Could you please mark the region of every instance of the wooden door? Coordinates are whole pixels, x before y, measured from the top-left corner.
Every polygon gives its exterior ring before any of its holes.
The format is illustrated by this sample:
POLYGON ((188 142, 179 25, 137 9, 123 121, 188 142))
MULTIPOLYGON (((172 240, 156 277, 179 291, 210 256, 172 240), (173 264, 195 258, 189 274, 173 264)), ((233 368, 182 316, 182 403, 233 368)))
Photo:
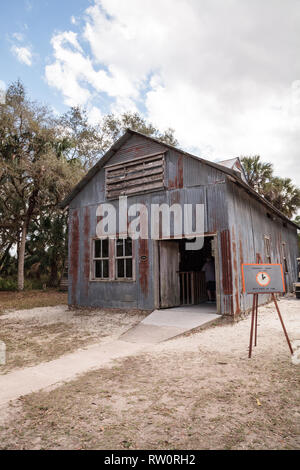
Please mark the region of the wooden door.
POLYGON ((160 307, 163 308, 178 306, 180 305, 180 292, 179 269, 179 246, 177 241, 160 241, 160 307))

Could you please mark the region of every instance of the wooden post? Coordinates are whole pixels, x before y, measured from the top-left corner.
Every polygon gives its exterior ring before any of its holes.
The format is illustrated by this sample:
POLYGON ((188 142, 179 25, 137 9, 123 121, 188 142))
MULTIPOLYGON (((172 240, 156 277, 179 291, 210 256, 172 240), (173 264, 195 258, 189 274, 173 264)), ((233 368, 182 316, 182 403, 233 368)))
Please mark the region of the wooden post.
POLYGON ((274 300, 275 305, 280 321, 286 338, 291 354, 293 354, 293 351, 289 338, 282 318, 280 312, 276 298, 275 294, 272 294, 273 302, 274 300))
MULTIPOLYGON (((255 308, 255 341, 254 345, 257 346, 257 330, 258 312, 258 294, 254 294, 254 297, 256 297, 255 308)), ((256 261, 258 264, 262 264, 263 262, 261 255, 258 252, 256 255, 256 261)))
POLYGON ((249 347, 249 356, 247 357, 251 358, 252 351, 253 335, 254 322, 255 312, 255 304, 256 300, 255 299, 255 295, 253 295, 252 315, 251 322, 250 338, 249 347))
POLYGON ((258 294, 253 295, 255 296, 255 342, 254 344, 256 348, 257 345, 257 328, 258 312, 258 294))

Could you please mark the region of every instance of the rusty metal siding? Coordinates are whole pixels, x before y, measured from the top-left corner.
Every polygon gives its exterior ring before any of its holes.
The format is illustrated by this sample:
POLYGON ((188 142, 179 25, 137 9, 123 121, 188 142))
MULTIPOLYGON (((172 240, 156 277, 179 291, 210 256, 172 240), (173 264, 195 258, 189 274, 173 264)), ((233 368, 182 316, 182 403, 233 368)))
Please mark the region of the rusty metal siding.
POLYGON ((225 183, 212 183, 206 187, 207 211, 207 218, 208 220, 207 231, 213 233, 219 232, 227 228, 228 228, 228 220, 227 195, 227 189, 225 183))
MULTIPOLYGON (((288 246, 288 260, 290 271, 288 278, 289 288, 296 274, 297 241, 296 230, 288 224, 285 228, 281 219, 274 221, 266 216, 267 208, 236 185, 228 181, 226 176, 217 169, 206 165, 195 159, 159 144, 134 135, 110 158, 109 164, 123 162, 165 150, 166 167, 165 190, 128 197, 128 205, 135 203, 143 203, 147 208, 150 217, 150 205, 166 203, 170 205, 177 203, 183 207, 184 203, 197 204, 205 204, 205 233, 217 235, 218 242, 217 246, 219 262, 219 281, 221 288, 220 298, 221 314, 237 315, 251 307, 251 297, 243 295, 241 280, 241 262, 255 262, 256 253, 264 254, 264 235, 271 236, 271 251, 273 262, 281 262, 279 249, 284 240, 288 246)), ((157 307, 157 277, 155 273, 155 258, 156 242, 152 240, 136 240, 133 244, 135 256, 135 281, 90 281, 90 241, 96 234, 96 210, 100 203, 109 202, 116 206, 119 201, 106 201, 104 189, 105 181, 105 172, 102 168, 73 200, 70 207, 69 254, 69 303, 85 306, 101 306, 106 307, 152 309, 157 307)), ((151 229, 151 221, 149 216, 149 233, 151 229)), ((265 300, 261 295, 261 301, 265 300)))
POLYGON ((93 204, 104 202, 105 198, 105 172, 102 168, 92 179, 87 186, 85 186, 79 194, 71 201, 70 206, 71 209, 80 207, 84 207, 93 204))
MULTIPOLYGON (((298 255, 297 240, 297 233, 295 228, 289 224, 287 224, 279 217, 274 218, 274 214, 270 214, 271 218, 267 216, 268 209, 232 182, 228 182, 228 195, 227 199, 229 219, 229 225, 231 236, 232 269, 233 275, 233 312, 236 316, 241 312, 250 309, 252 305, 252 296, 244 294, 242 289, 241 268, 241 263, 251 263, 256 262, 256 255, 260 254, 265 263, 265 245, 264 236, 270 237, 271 243, 271 262, 276 263, 282 263, 281 250, 281 243, 286 240, 289 268, 289 273, 287 277, 287 290, 292 291, 292 284, 296 278, 296 259, 298 255)), ((269 296, 262 294, 259 298, 260 304, 264 303, 269 300, 269 296)))
MULTIPOLYGON (((70 260, 78 250, 71 267, 76 268, 75 281, 70 283, 70 300, 74 303, 84 306, 97 306, 123 308, 132 308, 151 309, 155 307, 154 250, 155 241, 150 240, 138 240, 134 242, 136 281, 90 281, 90 239, 96 236, 96 209, 100 203, 109 202, 116 206, 118 201, 106 201, 104 189, 105 183, 105 170, 101 169, 73 200, 71 206, 71 213, 75 208, 76 218, 75 228, 70 231, 70 260)), ((166 203, 170 205, 177 203, 183 207, 184 203, 195 204, 205 204, 205 232, 217 232, 226 228, 226 214, 224 184, 220 184, 220 172, 197 161, 196 165, 199 170, 200 179, 195 181, 196 185, 187 187, 185 180, 193 174, 194 165, 192 159, 178 152, 168 150, 166 154, 166 190, 128 197, 128 205, 135 203, 143 203, 147 208, 150 217, 150 205, 166 203), (210 180, 210 185, 200 184, 210 180)), ((109 161, 109 164, 123 162, 159 151, 163 151, 167 149, 162 145, 146 141, 138 136, 132 136, 109 161)), ((151 221, 149 216, 148 230, 151 231, 151 221)), ((222 278, 222 268, 219 274, 222 278)), ((226 298, 222 301, 226 305, 226 298)))
POLYGON ((186 164, 187 157, 177 152, 169 150, 166 156, 167 163, 166 172, 166 187, 170 190, 183 188, 184 184, 184 168, 186 164))
MULTIPOLYGON (((154 308, 153 275, 153 267, 152 263, 153 253, 153 247, 151 242, 147 240, 137 240, 133 242, 133 247, 135 270, 136 275, 133 281, 122 280, 106 281, 90 281, 91 251, 91 239, 96 237, 96 224, 97 224, 96 213, 98 203, 71 210, 70 223, 69 248, 69 260, 70 264, 69 273, 69 304, 94 307, 98 306, 116 308, 131 308, 150 309, 154 308)), ((151 200, 136 200, 136 198, 128 198, 129 205, 135 202, 144 202, 148 208, 151 200)), ((117 202, 113 200, 113 205, 117 206, 117 202)))
POLYGON ((195 158, 186 158, 184 169, 184 183, 186 187, 201 185, 206 186, 213 183, 221 182, 225 183, 226 179, 225 175, 220 171, 203 163, 202 161, 195 158))
POLYGON ((69 247, 68 280, 68 303, 71 305, 75 305, 80 303, 79 293, 80 291, 79 277, 80 263, 80 255, 79 242, 80 238, 79 225, 79 209, 75 209, 70 211, 69 220, 70 225, 69 234, 69 247))

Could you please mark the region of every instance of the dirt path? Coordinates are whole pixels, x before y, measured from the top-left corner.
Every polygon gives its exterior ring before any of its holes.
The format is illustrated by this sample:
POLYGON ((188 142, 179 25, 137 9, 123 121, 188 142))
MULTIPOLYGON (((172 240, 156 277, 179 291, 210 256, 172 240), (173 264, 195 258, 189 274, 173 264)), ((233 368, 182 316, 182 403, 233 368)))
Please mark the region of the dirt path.
POLYGON ((62 356, 58 359, 6 374, 0 377, 0 406, 5 404, 22 396, 50 387, 56 387, 65 382, 76 378, 76 376, 94 369, 98 369, 107 366, 111 361, 132 355, 144 349, 148 345, 130 343, 116 340, 117 341, 110 341, 105 344, 89 346, 84 350, 79 350, 74 353, 62 356))

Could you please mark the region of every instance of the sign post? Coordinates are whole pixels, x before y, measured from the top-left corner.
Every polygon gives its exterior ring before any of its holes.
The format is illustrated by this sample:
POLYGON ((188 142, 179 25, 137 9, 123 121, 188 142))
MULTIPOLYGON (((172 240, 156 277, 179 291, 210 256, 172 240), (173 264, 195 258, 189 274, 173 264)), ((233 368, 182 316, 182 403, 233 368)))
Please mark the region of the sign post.
POLYGON ((253 341, 253 333, 254 335, 254 346, 257 346, 257 329, 258 307, 258 294, 271 294, 273 300, 291 353, 293 355, 293 350, 279 309, 275 294, 285 292, 285 287, 283 271, 281 264, 264 264, 260 263, 261 259, 259 255, 257 258, 258 263, 254 264, 242 264, 242 269, 243 289, 244 293, 251 294, 253 295, 252 313, 250 334, 249 351, 249 358, 251 358, 253 341))

